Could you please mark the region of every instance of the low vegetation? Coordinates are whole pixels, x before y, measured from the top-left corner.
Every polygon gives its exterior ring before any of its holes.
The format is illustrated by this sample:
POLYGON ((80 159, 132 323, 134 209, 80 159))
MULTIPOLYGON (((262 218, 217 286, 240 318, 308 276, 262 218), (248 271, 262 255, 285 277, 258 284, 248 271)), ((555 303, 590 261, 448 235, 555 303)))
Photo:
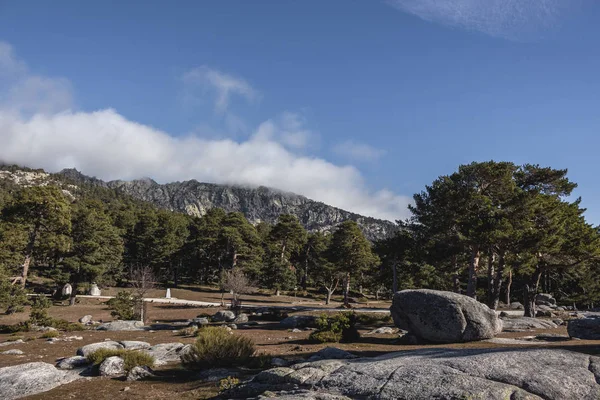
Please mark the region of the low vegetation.
POLYGON ((61 334, 57 331, 55 331, 51 330, 44 333, 39 337, 42 339, 46 339, 55 338, 59 336, 61 334))
POLYGON ((192 369, 203 369, 219 367, 227 367, 244 365, 250 362, 255 351, 255 345, 251 338, 233 334, 221 327, 205 327, 198 330, 196 342, 191 347, 190 351, 182 355, 181 360, 185 367, 192 369))
POLYGON ((314 342, 321 343, 353 342, 360 338, 360 335, 357 330, 356 327, 357 318, 355 313, 346 312, 333 315, 321 314, 316 321, 317 326, 317 330, 312 332, 308 339, 314 342))
POLYGON ((93 365, 99 365, 107 358, 115 356, 122 358, 124 361, 124 370, 129 371, 137 366, 144 367, 142 366, 150 367, 154 367, 155 360, 152 356, 144 352, 133 350, 117 349, 119 350, 111 349, 98 349, 87 356, 87 358, 93 365))
POLYGON ((107 305, 111 311, 112 316, 122 320, 140 320, 139 304, 141 300, 131 292, 125 291, 119 291, 116 296, 108 301, 107 305))

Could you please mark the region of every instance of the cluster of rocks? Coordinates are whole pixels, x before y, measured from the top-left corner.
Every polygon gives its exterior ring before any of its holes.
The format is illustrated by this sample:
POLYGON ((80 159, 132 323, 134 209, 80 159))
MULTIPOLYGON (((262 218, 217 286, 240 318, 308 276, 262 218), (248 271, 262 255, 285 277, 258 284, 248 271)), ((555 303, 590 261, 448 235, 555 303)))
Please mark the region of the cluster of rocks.
POLYGON ((550 294, 542 293, 537 294, 535 299, 536 309, 536 316, 543 317, 552 317, 557 316, 555 312, 564 311, 568 311, 573 310, 573 307, 566 307, 558 306, 555 298, 550 294))

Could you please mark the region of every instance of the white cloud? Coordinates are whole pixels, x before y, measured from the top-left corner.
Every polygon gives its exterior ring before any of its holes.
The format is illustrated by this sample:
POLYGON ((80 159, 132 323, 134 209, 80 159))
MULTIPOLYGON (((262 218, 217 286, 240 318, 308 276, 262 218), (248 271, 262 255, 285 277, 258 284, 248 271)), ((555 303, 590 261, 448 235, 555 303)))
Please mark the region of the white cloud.
POLYGON ((11 45, 5 42, 0 41, 0 78, 8 77, 14 74, 19 74, 25 72, 26 68, 25 64, 21 61, 17 59, 14 53, 13 49, 11 45))
POLYGON ((503 37, 511 39, 519 39, 535 34, 556 24, 560 14, 569 7, 574 5, 574 0, 386 0, 389 4, 405 12, 413 14, 425 20, 470 30, 479 31, 492 36, 503 37))
POLYGON ((353 160, 364 161, 374 161, 383 157, 386 153, 386 151, 381 149, 376 148, 367 144, 357 142, 350 140, 337 144, 333 147, 333 151, 337 154, 353 160))
POLYGON ((215 111, 221 114, 226 112, 229 107, 232 95, 238 95, 250 102, 256 100, 259 96, 258 92, 245 80, 239 77, 236 77, 206 66, 201 66, 188 71, 183 76, 183 80, 186 84, 199 87, 204 90, 211 90, 215 92, 215 111))
MULTIPOLYGON (((305 126, 305 121, 297 114, 287 113, 259 124, 248 139, 240 141, 224 138, 209 138, 214 132, 205 135, 201 128, 188 136, 176 137, 146 125, 129 120, 113 109, 106 109, 93 112, 78 112, 71 110, 59 80, 46 79, 42 98, 50 101, 33 101, 34 108, 25 104, 11 107, 0 105, 0 160, 55 171, 72 166, 86 173, 106 180, 119 179, 132 179, 148 176, 162 183, 192 179, 202 181, 256 186, 263 185, 297 193, 325 203, 362 214, 390 220, 406 218, 409 199, 386 190, 375 192, 369 190, 361 173, 353 166, 339 166, 322 159, 300 155, 294 152, 290 143, 303 144, 299 137, 314 135, 305 126)), ((11 88, 14 98, 37 97, 40 91, 27 89, 26 81, 28 77, 23 77, 11 88)))

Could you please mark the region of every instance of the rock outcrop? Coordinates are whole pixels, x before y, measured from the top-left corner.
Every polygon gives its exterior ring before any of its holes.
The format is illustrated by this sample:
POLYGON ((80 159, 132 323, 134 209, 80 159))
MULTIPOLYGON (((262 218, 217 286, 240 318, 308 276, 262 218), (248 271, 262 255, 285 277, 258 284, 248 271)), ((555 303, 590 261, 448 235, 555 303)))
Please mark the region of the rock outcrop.
POLYGON ((417 290, 406 290, 398 292, 394 295, 393 303, 390 309, 395 325, 422 340, 439 343, 454 343, 490 339, 502 331, 502 321, 497 317, 496 313, 485 305, 470 297, 450 292, 422 289, 417 290))
POLYGON ((407 400, 446 399, 478 399, 501 400, 509 399, 550 400, 592 400, 600 397, 600 358, 583 354, 561 350, 539 349, 500 350, 480 349, 422 349, 391 354, 371 359, 339 360, 325 360, 294 365, 289 368, 281 367, 261 372, 253 380, 224 393, 224 398, 252 398, 269 391, 283 399, 402 399, 407 400))
POLYGON ((95 329, 105 331, 138 331, 145 330, 144 323, 140 321, 130 320, 118 320, 101 324, 95 329))
POLYGON ((590 318, 574 319, 569 321, 567 327, 568 333, 570 337, 575 338, 587 340, 600 340, 600 317, 595 318, 590 318))
POLYGON ((559 327, 555 322, 548 320, 541 319, 528 317, 508 317, 503 319, 503 331, 510 332, 519 332, 538 329, 553 329, 559 327))
POLYGON ((86 357, 90 354, 99 349, 104 349, 117 350, 125 348, 120 343, 113 341, 105 341, 101 342, 89 344, 82 347, 77 350, 77 355, 86 357))
POLYGON ((60 370, 50 364, 42 362, 34 362, 24 364, 0 368, 0 399, 7 400, 16 399, 36 394, 45 392, 61 385, 71 382, 80 378, 76 372, 60 370))

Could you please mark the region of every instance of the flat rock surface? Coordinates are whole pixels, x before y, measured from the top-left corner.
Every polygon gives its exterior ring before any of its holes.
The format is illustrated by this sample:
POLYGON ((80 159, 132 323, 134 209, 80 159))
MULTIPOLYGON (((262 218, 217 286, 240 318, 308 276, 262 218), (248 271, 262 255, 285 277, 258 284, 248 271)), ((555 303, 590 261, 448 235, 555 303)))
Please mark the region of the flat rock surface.
POLYGON ((39 362, 30 363, 0 368, 0 399, 7 400, 16 399, 43 392, 50 390, 58 386, 71 382, 80 378, 78 373, 71 371, 65 371, 57 369, 51 364, 39 362))
POLYGON ((538 318, 524 317, 520 317, 516 318, 503 318, 503 331, 512 332, 517 332, 538 329, 553 329, 559 326, 550 320, 546 320, 538 318))
POLYGON ((123 345, 115 341, 105 341, 101 342, 89 344, 82 347, 77 350, 77 355, 87 357, 91 353, 99 349, 107 349, 116 350, 123 349, 123 345))
POLYGON ((144 324, 140 321, 122 321, 114 321, 101 324, 96 328, 97 330, 110 331, 140 331, 145 329, 144 324))
POLYGON ((328 360, 298 364, 288 368, 277 368, 261 372, 252 380, 224 394, 229 398, 250 398, 258 396, 267 391, 280 393, 283 398, 319 399, 326 395, 351 398, 424 400, 429 399, 495 399, 596 400, 600 397, 600 358, 563 350, 539 349, 502 349, 498 350, 482 349, 423 349, 390 354, 372 359, 328 360), (294 390, 301 390, 300 397, 294 397, 294 390))

